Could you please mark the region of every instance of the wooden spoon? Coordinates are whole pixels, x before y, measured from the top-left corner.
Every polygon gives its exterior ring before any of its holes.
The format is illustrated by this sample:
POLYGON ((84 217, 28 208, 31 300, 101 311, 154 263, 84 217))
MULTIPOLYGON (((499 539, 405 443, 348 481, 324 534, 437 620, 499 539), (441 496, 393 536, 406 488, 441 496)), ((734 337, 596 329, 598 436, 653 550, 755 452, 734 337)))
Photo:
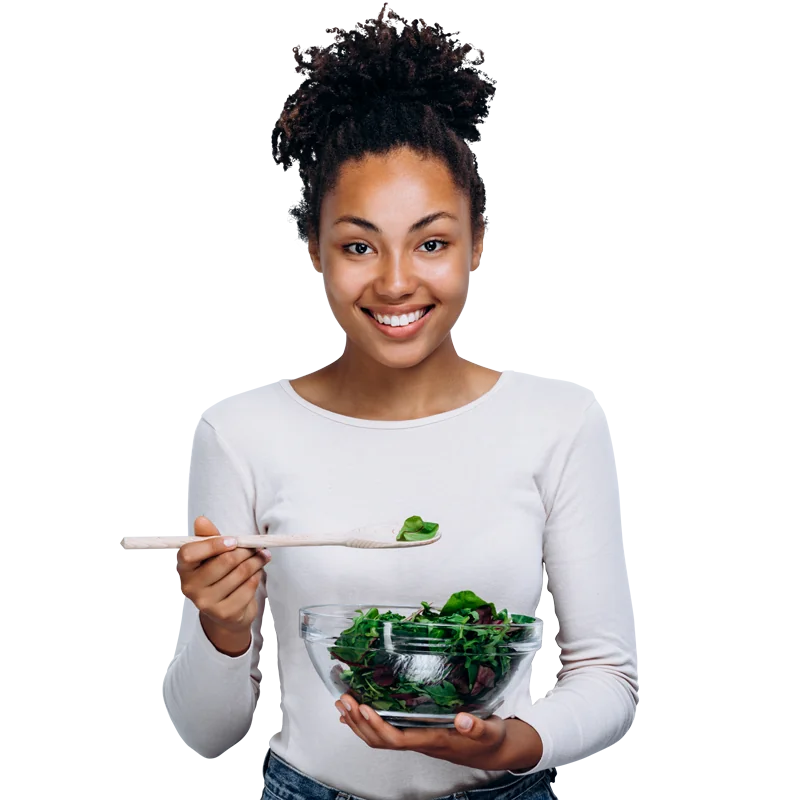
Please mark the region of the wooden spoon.
MULTIPOLYGON (((403 548, 429 545, 438 541, 441 537, 440 530, 430 539, 418 541, 397 541, 396 538, 403 525, 374 525, 361 527, 342 534, 306 535, 259 535, 234 537, 239 547, 254 548, 309 546, 329 546, 334 545, 364 549, 403 548)), ((124 549, 155 549, 178 548, 189 542, 206 540, 221 537, 175 536, 153 536, 149 537, 125 537, 120 541, 124 549)))

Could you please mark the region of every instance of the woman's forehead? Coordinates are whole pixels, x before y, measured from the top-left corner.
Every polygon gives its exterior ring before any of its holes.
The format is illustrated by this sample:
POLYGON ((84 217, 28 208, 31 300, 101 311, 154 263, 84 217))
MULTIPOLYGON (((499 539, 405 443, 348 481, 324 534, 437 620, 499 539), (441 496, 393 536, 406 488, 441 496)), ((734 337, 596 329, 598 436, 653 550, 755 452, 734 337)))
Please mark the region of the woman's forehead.
POLYGON ((379 155, 369 154, 362 159, 349 161, 342 165, 336 184, 323 200, 323 211, 338 215, 344 212, 363 215, 368 209, 378 213, 382 208, 396 210, 401 206, 411 206, 414 214, 423 206, 434 206, 457 213, 465 200, 454 182, 448 168, 440 159, 433 157, 422 158, 411 150, 379 155))

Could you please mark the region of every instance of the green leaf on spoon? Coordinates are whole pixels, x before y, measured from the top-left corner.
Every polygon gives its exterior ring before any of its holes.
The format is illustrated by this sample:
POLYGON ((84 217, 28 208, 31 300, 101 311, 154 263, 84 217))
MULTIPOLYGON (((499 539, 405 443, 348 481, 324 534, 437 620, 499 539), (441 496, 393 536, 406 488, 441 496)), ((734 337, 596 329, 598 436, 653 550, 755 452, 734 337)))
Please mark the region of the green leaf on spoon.
POLYGON ((436 534, 439 528, 439 523, 423 521, 421 517, 417 516, 412 516, 406 519, 401 529, 396 538, 397 541, 421 541, 433 538, 436 534))

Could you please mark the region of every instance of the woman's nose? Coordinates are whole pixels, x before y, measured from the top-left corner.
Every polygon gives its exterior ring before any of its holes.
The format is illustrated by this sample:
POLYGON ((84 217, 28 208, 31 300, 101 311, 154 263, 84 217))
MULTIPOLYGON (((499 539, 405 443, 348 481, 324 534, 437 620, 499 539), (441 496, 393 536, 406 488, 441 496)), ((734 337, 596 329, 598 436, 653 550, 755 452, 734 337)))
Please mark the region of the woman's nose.
POLYGON ((412 293, 417 285, 416 271, 413 259, 410 255, 406 254, 395 255, 391 254, 382 259, 378 268, 378 274, 375 281, 375 289, 379 294, 389 297, 401 297, 412 293))

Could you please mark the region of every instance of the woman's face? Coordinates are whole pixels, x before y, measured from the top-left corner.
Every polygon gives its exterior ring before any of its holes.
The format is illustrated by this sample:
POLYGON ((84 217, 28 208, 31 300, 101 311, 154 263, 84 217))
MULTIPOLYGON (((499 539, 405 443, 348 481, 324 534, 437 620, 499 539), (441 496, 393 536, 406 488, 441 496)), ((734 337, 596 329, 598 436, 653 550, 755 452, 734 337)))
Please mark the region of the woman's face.
POLYGON ((346 162, 341 168, 336 186, 325 195, 321 206, 319 244, 308 244, 314 267, 322 273, 331 310, 352 344, 380 363, 393 368, 411 367, 423 361, 446 340, 466 301, 470 272, 478 267, 482 248, 482 235, 473 245, 468 196, 456 186, 446 165, 437 158, 424 158, 409 148, 401 148, 384 155, 367 155, 363 160, 346 162))

